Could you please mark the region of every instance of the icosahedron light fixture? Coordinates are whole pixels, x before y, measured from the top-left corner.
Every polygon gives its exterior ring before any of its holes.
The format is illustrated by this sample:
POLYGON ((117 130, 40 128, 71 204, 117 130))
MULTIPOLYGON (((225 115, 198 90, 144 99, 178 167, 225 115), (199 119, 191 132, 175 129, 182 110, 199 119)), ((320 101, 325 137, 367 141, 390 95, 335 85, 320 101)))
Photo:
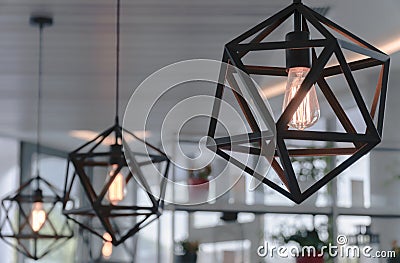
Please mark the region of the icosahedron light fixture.
POLYGON ((163 152, 131 132, 121 127, 119 123, 119 61, 120 39, 120 0, 117 0, 116 47, 116 112, 114 125, 101 133, 95 138, 69 154, 69 163, 66 177, 64 197, 67 201, 75 190, 80 197, 73 208, 64 203, 64 214, 82 227, 116 246, 122 243, 143 228, 155 220, 161 215, 163 207, 163 201, 170 162, 163 152), (159 189, 153 190, 144 174, 158 172, 153 169, 155 165, 159 166, 162 176, 159 189), (144 205, 138 205, 136 191, 138 186, 143 188, 146 201, 144 205), (140 150, 131 151, 129 139, 140 145, 140 150))
MULTIPOLYGON (((58 189, 49 182, 40 176, 39 167, 40 144, 42 84, 42 61, 43 31, 44 27, 52 25, 53 21, 52 17, 38 16, 33 16, 30 21, 33 26, 39 27, 39 63, 37 121, 36 163, 36 176, 21 185, 18 190, 4 198, 1 203, 3 215, 0 225, 0 238, 23 254, 27 257, 36 260, 40 259, 48 254, 53 250, 58 248, 73 237, 73 229, 66 217, 62 213, 62 191, 58 189)), ((66 202, 70 202, 69 198, 66 202)))
MULTIPOLYGON (((226 44, 223 57, 223 62, 230 64, 249 75, 289 77, 282 114, 276 123, 272 122, 276 127, 276 152, 271 164, 281 182, 277 183, 236 159, 229 152, 247 152, 255 156, 263 156, 261 146, 263 138, 261 129, 257 124, 256 118, 246 101, 237 95, 237 99, 253 133, 242 135, 248 138, 251 145, 236 144, 230 137, 216 138, 216 129, 219 116, 220 99, 224 99, 224 84, 217 85, 216 98, 208 135, 216 141, 209 148, 225 159, 247 172, 296 203, 301 203, 358 160, 381 142, 383 126, 390 60, 389 56, 306 6, 299 0, 294 0, 294 3, 226 44), (300 189, 297 176, 292 165, 292 158, 333 156, 343 155, 350 156, 307 189, 300 189), (327 103, 342 126, 344 132, 306 130, 319 119, 320 111, 315 86, 319 87, 327 103), (353 123, 335 95, 336 90, 329 83, 328 78, 342 75, 349 93, 360 115, 359 123, 353 123), (375 92, 369 108, 359 89, 354 73, 361 70, 380 66, 380 71, 375 92), (286 52, 286 67, 270 65, 248 65, 246 61, 247 55, 262 51, 275 51, 280 50, 286 52), (268 36, 291 17, 294 21, 294 31, 288 33, 284 41, 267 41, 268 36), (310 26, 323 37, 310 39, 310 26), (290 141, 304 142, 301 146, 290 148, 290 141), (314 146, 308 147, 313 141, 325 143, 323 147, 314 146), (356 130, 355 125, 363 122, 365 127, 363 131, 356 130), (357 57, 347 57, 348 53, 357 54, 357 57), (332 64, 328 63, 332 59, 337 61, 332 64), (334 37, 339 34, 343 39, 334 37), (347 144, 346 148, 341 146, 347 144)), ((245 92, 237 85, 230 83, 231 88, 238 94, 250 94, 253 103, 264 104, 263 99, 253 83, 240 72, 229 70, 220 74, 228 74, 227 78, 235 79, 234 72, 245 85, 245 92)), ((267 119, 274 120, 269 115, 267 119)))
POLYGON ((8 244, 14 247, 21 253, 27 257, 36 260, 41 259, 52 251, 61 247, 65 242, 73 237, 73 228, 68 220, 62 213, 62 191, 57 190, 57 188, 41 177, 37 176, 24 183, 17 191, 9 195, 2 200, 2 209, 4 217, 0 225, 1 231, 0 237, 8 244), (19 217, 15 217, 18 211, 19 217))

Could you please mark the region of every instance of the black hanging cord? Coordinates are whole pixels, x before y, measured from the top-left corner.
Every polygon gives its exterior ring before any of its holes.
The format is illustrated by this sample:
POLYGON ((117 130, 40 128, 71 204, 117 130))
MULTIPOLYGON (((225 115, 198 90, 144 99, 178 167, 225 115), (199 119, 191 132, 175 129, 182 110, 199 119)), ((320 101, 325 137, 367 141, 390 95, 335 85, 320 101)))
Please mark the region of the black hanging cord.
POLYGON ((116 113, 115 120, 118 125, 119 121, 119 81, 120 61, 120 0, 117 0, 117 10, 116 20, 117 18, 116 25, 116 99, 116 104, 115 102, 116 109, 116 113))
MULTIPOLYGON (((41 115, 42 93, 42 57, 43 51, 42 53, 43 45, 43 24, 39 24, 39 48, 38 69, 38 83, 37 114, 37 127, 36 134, 37 132, 36 145, 36 174, 38 180, 40 176, 39 167, 41 136, 41 115)), ((38 187, 39 189, 39 184, 38 187)))

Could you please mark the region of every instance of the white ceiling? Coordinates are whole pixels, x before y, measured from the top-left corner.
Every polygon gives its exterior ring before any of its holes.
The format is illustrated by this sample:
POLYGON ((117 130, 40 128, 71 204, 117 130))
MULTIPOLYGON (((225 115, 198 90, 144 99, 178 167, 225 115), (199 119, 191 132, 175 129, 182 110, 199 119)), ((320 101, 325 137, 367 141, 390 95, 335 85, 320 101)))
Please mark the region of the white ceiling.
MULTIPOLYGON (((54 17, 54 26, 45 30, 43 128, 44 144, 68 150, 75 148, 82 142, 68 136, 70 130, 103 130, 112 124, 114 111, 114 78, 115 48, 114 44, 115 14, 115 1, 109 0, 0 0, 0 116, 0 134, 33 141, 35 133, 35 125, 38 41, 37 29, 31 27, 28 22, 31 13, 51 13, 54 17)), ((289 4, 291 0, 248 0, 204 0, 200 1, 170 0, 122 0, 121 89, 123 106, 135 88, 149 75, 162 67, 181 60, 199 58, 220 59, 224 44, 242 32, 289 4)), ((400 37, 400 2, 396 0, 375 1, 371 0, 308 0, 304 1, 312 7, 331 7, 328 16, 350 30, 374 44, 381 45, 400 37)), ((400 65, 395 55, 392 72, 400 69, 400 65)))

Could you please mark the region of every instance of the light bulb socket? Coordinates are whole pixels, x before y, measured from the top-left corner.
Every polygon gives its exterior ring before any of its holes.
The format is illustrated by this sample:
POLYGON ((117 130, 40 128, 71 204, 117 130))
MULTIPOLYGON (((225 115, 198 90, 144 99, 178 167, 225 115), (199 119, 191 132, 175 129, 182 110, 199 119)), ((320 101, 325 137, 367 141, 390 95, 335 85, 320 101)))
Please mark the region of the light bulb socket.
MULTIPOLYGON (((290 68, 301 67, 311 68, 311 63, 310 48, 289 48, 291 49, 286 49, 286 67, 289 71, 290 68)), ((301 41, 308 41, 310 38, 310 33, 305 31, 295 31, 288 33, 286 36, 286 41, 290 42, 301 41)))
POLYGON ((41 189, 38 189, 34 191, 33 198, 33 202, 43 202, 43 193, 41 189))
POLYGON ((110 156, 109 163, 112 164, 119 164, 121 163, 122 153, 122 145, 118 144, 115 144, 110 146, 110 156))

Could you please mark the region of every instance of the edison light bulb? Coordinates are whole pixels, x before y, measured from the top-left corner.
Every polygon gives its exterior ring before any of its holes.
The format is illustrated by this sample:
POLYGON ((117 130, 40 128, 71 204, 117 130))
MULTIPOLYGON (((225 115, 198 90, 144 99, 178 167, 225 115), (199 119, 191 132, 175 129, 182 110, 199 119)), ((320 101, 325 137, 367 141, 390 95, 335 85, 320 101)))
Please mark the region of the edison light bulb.
MULTIPOLYGON (((124 199, 126 191, 125 190, 125 181, 124 177, 120 171, 116 176, 113 181, 109 187, 107 197, 111 204, 116 205, 124 199)), ((109 173, 108 173, 110 177, 112 177, 117 169, 118 169, 118 164, 114 164, 110 166, 109 173)))
POLYGON ((33 202, 30 218, 30 224, 34 232, 38 232, 42 227, 44 224, 46 220, 46 213, 43 208, 43 203, 41 202, 35 202, 34 204, 33 202))
MULTIPOLYGON (((295 112, 293 116, 288 125, 293 128, 300 130, 303 130, 315 124, 319 120, 320 116, 320 109, 315 87, 314 85, 313 85, 298 108, 295 112)), ((288 80, 286 89, 285 94, 283 106, 283 112, 296 94, 308 73, 310 69, 306 67, 295 67, 289 69, 288 80)))
POLYGON ((105 233, 103 236, 103 239, 107 241, 103 241, 102 254, 103 258, 108 259, 111 257, 113 251, 112 238, 109 233, 105 233))

